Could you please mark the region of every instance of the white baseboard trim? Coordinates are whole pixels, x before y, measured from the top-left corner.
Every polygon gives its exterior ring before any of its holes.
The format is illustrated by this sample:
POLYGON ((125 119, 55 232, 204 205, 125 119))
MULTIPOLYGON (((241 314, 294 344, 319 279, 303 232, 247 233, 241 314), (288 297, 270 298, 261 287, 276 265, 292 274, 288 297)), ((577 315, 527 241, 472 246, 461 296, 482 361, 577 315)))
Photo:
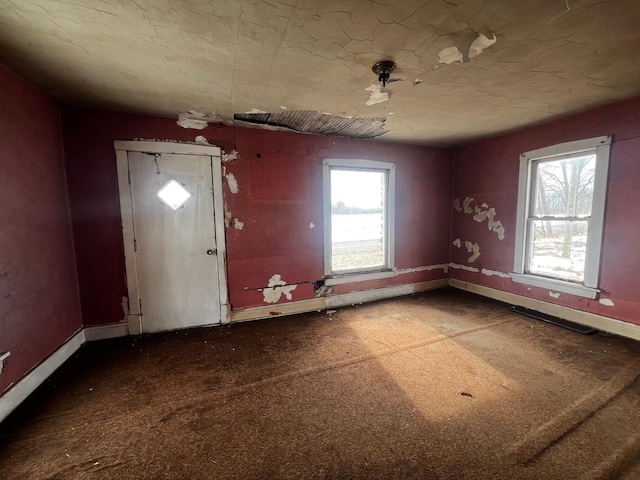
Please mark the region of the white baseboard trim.
POLYGON ((33 392, 58 368, 78 350, 85 342, 85 332, 83 328, 66 342, 51 355, 31 371, 17 383, 0 397, 0 423, 33 392))
POLYGON ((363 303, 441 288, 448 286, 448 278, 436 280, 393 286, 377 289, 323 297, 278 304, 235 310, 231 312, 231 323, 241 322, 308 312, 363 303))
POLYGON ((524 307, 592 327, 592 328, 637 340, 640 340, 640 325, 634 324, 592 313, 578 310, 563 306, 487 287, 454 279, 450 279, 448 284, 452 287, 474 293, 510 304, 524 307))
POLYGON ((121 337, 129 335, 129 327, 128 323, 119 323, 117 324, 112 324, 88 327, 84 328, 85 336, 85 341, 88 342, 121 337))

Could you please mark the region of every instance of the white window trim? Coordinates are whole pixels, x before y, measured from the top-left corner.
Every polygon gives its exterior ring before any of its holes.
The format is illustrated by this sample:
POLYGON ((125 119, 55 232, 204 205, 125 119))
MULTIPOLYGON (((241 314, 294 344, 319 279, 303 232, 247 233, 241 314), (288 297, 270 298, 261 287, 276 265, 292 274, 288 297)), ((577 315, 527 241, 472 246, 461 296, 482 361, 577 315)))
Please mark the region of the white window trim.
POLYGON ((326 285, 334 285, 386 278, 394 276, 394 253, 395 249, 394 238, 395 234, 394 223, 395 211, 394 207, 395 191, 395 164, 390 162, 384 162, 361 159, 346 159, 328 158, 323 160, 323 214, 324 236, 324 272, 326 285), (386 252, 386 266, 381 269, 370 269, 336 274, 332 272, 331 265, 331 194, 330 175, 332 167, 340 167, 365 170, 370 169, 384 170, 387 174, 388 184, 386 194, 386 216, 385 221, 387 238, 385 238, 386 252))
POLYGON ((603 136, 563 143, 531 151, 521 154, 520 163, 514 265, 514 271, 511 275, 513 281, 561 292, 589 298, 596 298, 599 291, 598 287, 607 182, 611 136, 603 136), (592 207, 586 251, 584 280, 581 284, 525 273, 526 251, 525 243, 526 239, 526 220, 529 209, 531 183, 530 178, 532 161, 588 151, 596 149, 596 163, 592 207))

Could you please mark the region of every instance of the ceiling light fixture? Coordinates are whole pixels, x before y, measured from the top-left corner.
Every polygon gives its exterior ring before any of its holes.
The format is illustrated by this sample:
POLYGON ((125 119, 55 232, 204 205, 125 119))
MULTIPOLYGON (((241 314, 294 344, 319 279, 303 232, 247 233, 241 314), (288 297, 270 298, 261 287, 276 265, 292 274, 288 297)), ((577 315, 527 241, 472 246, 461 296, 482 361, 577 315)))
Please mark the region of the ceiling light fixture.
POLYGON ((372 70, 378 76, 378 80, 383 84, 383 87, 386 87, 386 85, 389 81, 390 73, 394 71, 396 67, 395 62, 388 60, 384 60, 378 62, 373 65, 372 70))

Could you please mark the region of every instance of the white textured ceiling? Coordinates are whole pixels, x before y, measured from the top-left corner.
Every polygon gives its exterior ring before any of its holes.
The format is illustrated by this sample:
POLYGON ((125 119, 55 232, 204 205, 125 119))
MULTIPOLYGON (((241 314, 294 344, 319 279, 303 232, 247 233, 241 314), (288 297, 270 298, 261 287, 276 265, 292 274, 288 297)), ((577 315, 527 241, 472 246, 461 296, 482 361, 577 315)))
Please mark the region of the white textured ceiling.
POLYGON ((554 0, 282 0, 257 1, 149 0, 0 0, 0 61, 63 104, 80 105, 169 116, 191 110, 217 114, 230 123, 234 114, 252 111, 309 110, 354 117, 386 117, 386 133, 380 139, 445 146, 487 136, 640 94, 640 1, 554 0), (390 100, 368 106, 370 92, 364 89, 378 82, 370 67, 380 59, 393 59, 398 65, 386 90, 390 100), (493 31, 498 40, 479 55, 469 60, 469 46, 481 33, 490 38, 493 31), (439 64, 439 51, 457 46, 464 59, 463 63, 439 64))

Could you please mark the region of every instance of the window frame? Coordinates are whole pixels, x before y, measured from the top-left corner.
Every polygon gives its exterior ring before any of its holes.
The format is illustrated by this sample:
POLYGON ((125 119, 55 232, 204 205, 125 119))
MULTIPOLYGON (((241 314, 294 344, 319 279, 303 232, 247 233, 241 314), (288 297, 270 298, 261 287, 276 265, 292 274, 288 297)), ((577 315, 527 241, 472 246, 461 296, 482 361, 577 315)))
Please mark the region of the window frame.
POLYGON ((562 143, 522 153, 520 157, 520 163, 514 265, 514 270, 511 274, 512 280, 516 282, 588 298, 596 298, 598 292, 599 276, 609 164, 611 137, 610 135, 562 143), (579 283, 533 274, 526 271, 531 219, 534 202, 531 197, 535 192, 535 177, 536 165, 542 161, 554 160, 595 150, 596 155, 591 215, 588 222, 587 241, 585 257, 584 280, 579 283))
POLYGON ((394 277, 395 225, 395 164, 391 162, 385 162, 361 159, 325 158, 322 162, 323 176, 324 264, 324 273, 325 285, 333 285, 385 278, 394 277), (331 267, 332 253, 331 191, 331 190, 331 169, 384 172, 387 184, 385 191, 384 225, 385 265, 381 267, 342 272, 333 272, 331 267))

